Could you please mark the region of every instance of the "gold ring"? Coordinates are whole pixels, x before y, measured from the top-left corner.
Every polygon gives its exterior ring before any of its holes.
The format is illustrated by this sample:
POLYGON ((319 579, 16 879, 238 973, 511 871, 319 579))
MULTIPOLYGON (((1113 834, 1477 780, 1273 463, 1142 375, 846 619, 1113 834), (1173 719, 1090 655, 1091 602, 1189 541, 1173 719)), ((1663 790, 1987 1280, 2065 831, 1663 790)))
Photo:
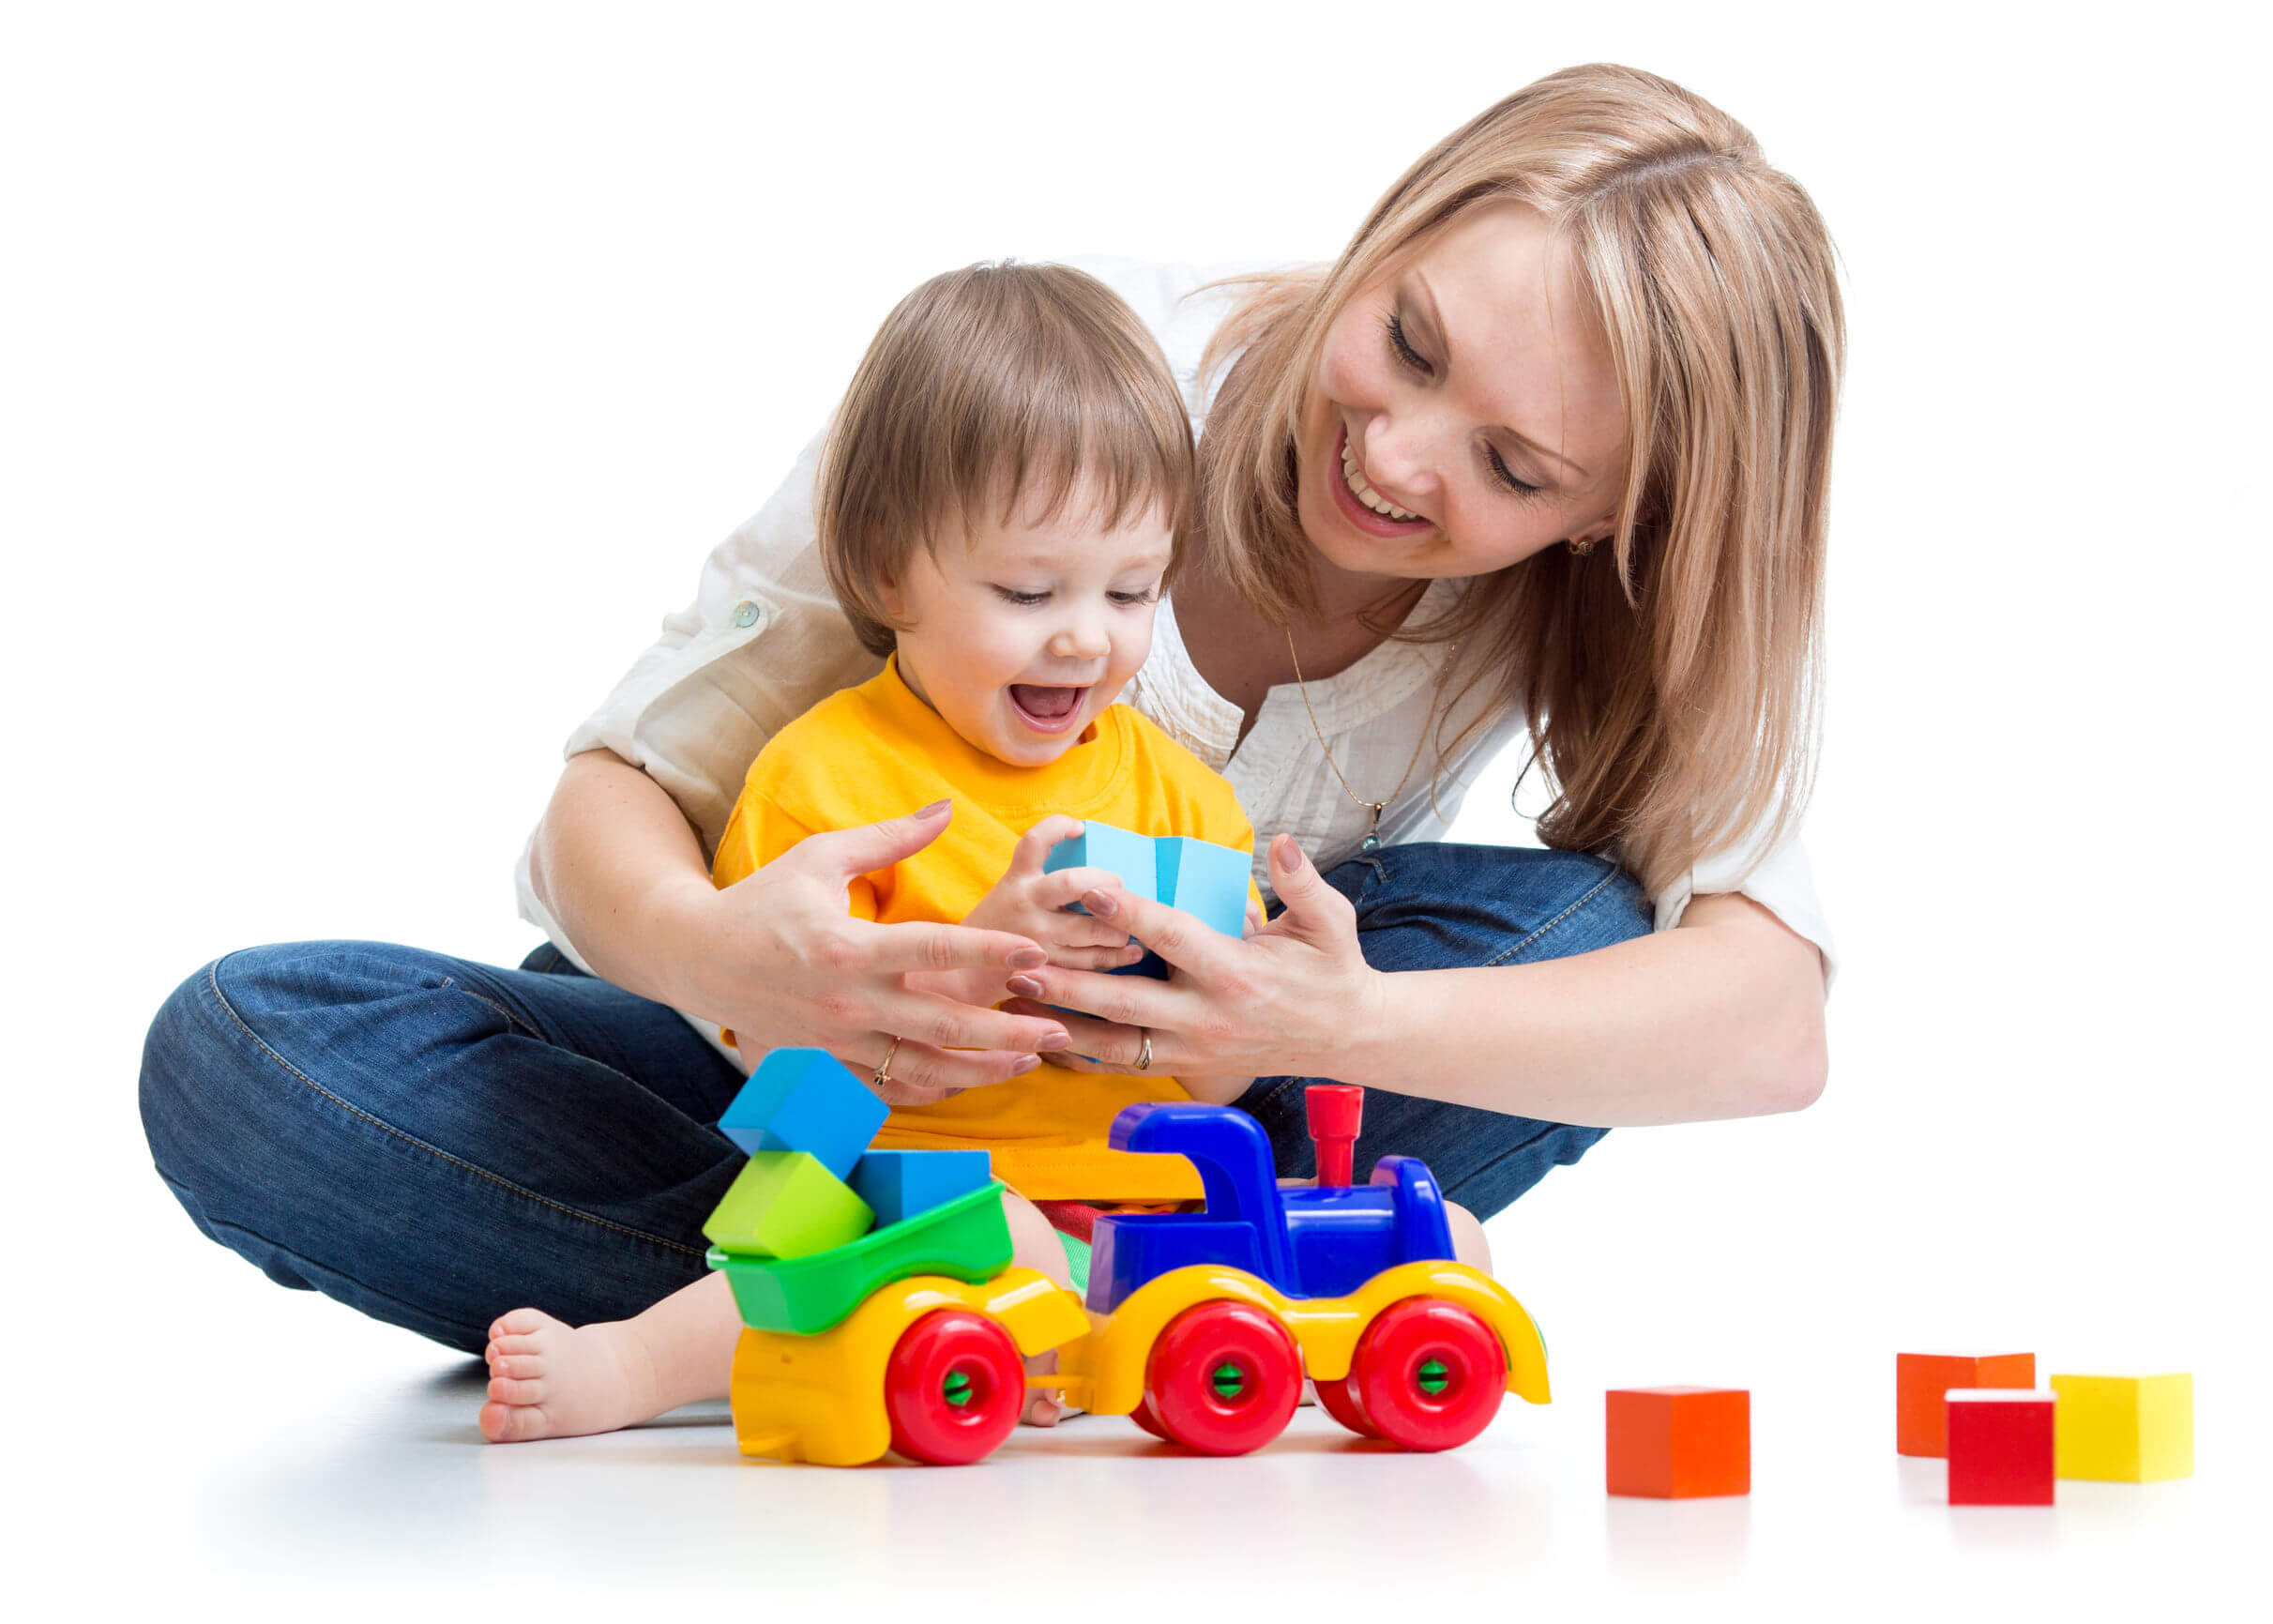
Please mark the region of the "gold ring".
POLYGON ((1142 1042, 1138 1057, 1135 1063, 1135 1069, 1141 1071, 1148 1070, 1153 1058, 1153 1047, 1152 1037, 1148 1029, 1139 1028, 1142 1035, 1142 1042))
POLYGON ((900 1037, 895 1036, 885 1057, 876 1070, 871 1079, 871 1088, 880 1090, 886 1085, 894 1081, 890 1076, 888 1069, 902 1041, 900 1037))

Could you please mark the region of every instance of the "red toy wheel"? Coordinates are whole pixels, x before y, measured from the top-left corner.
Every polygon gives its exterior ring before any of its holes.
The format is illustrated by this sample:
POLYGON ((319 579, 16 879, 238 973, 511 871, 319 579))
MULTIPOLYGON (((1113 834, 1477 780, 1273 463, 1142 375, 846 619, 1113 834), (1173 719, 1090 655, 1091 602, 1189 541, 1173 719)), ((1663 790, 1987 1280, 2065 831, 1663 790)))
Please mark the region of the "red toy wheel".
POLYGON ((1320 1404, 1338 1423, 1362 1437, 1378 1438, 1381 1434, 1366 1417, 1356 1393, 1353 1378, 1346 1376, 1329 1381, 1313 1379, 1313 1387, 1320 1404))
POLYGON ((1130 1414, 1130 1419, 1154 1437, 1170 1442, 1174 1441, 1152 1411, 1150 1399, 1147 1395, 1140 1399, 1136 1407, 1130 1414))
POLYGON ((1168 1325, 1154 1343, 1146 1366, 1145 1403, 1170 1440, 1201 1452, 1218 1455, 1242 1454, 1267 1443, 1283 1430, 1298 1402, 1302 1378, 1299 1356, 1286 1329, 1273 1316, 1249 1303, 1218 1299, 1187 1309, 1168 1325))
POLYGON ((1024 1366, 1008 1333, 997 1323, 974 1312, 939 1310, 923 1316, 901 1336, 885 1369, 884 1394, 894 1450, 909 1459, 932 1465, 962 1465, 979 1460, 995 1449, 1016 1425, 1024 1396, 1024 1366))
POLYGON ((1350 1384, 1362 1414, 1378 1434, 1406 1449, 1431 1451, 1458 1447, 1480 1433, 1495 1414, 1507 1386, 1507 1357, 1496 1334, 1472 1311, 1440 1298, 1414 1298, 1401 1300, 1381 1313, 1367 1328, 1357 1347, 1350 1384))

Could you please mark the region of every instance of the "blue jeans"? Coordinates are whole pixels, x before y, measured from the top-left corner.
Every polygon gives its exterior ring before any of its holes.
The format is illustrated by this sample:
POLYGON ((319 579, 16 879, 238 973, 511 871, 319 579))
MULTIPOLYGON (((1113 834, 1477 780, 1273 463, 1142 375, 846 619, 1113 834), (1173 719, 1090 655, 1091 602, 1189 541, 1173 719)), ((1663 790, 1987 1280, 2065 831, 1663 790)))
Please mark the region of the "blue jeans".
MULTIPOLYGON (((580 973, 547 944, 510 971, 385 943, 309 942, 236 952, 199 970, 162 1005, 146 1040, 141 1082, 142 1116, 158 1171, 202 1230, 290 1288, 317 1289, 364 1313, 474 1354, 498 1313, 532 1303, 574 1323, 627 1317, 704 1274, 702 1226, 745 1160, 715 1126, 742 1079, 671 1009, 580 973)), ((1340 866, 1326 877, 1356 904, 1367 960, 1384 970, 1522 963, 1575 953, 1646 933, 1650 923, 1638 888, 1611 865, 1581 855, 1422 843, 1390 848, 1340 866)), ((1555 1164, 1573 1161, 1603 1133, 1411 1098, 1370 1089, 1357 1166, 1388 1150, 1423 1155, 1453 1197, 1485 1217, 1512 1201, 1555 1164)), ((1270 1131, 1282 1176, 1312 1172, 1297 1078, 1261 1078, 1242 1101, 1270 1131)))

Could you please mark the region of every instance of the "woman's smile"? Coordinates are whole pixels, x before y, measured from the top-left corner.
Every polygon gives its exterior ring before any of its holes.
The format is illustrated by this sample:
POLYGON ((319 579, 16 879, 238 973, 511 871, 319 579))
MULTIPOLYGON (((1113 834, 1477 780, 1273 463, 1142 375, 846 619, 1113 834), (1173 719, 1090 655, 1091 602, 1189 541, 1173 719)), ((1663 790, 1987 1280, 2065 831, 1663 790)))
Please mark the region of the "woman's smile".
POLYGON ((1326 477, 1338 507, 1348 520, 1370 536, 1400 539, 1430 526, 1429 519, 1390 503, 1371 487, 1356 456, 1345 426, 1338 448, 1341 478, 1326 477))

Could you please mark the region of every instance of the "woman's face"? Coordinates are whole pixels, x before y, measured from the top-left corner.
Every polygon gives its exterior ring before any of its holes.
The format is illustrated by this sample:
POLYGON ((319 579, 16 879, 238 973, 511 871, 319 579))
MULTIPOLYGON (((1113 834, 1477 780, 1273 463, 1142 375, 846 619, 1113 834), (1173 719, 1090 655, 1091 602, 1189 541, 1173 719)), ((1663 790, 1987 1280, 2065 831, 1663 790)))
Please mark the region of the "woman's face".
POLYGON ((1518 204, 1474 206, 1400 268, 1356 292, 1332 323, 1308 390, 1298 447, 1298 513, 1306 535, 1329 567, 1355 576, 1410 579, 1478 575, 1505 568, 1563 539, 1597 540, 1610 534, 1624 473, 1625 416, 1604 338, 1579 294, 1568 250, 1551 242, 1543 217, 1518 204))

